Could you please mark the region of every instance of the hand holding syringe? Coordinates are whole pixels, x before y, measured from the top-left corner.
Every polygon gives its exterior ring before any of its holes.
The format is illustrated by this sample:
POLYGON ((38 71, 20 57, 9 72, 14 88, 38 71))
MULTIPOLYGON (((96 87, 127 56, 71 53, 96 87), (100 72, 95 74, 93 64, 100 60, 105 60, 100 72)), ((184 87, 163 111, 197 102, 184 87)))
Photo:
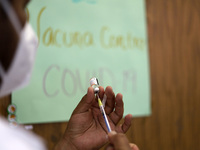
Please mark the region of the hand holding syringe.
MULTIPOLYGON (((83 97, 74 110, 68 123, 66 131, 60 144, 63 146, 63 139, 66 144, 65 149, 71 149, 72 147, 76 149, 98 149, 104 145, 108 142, 108 138, 113 139, 109 135, 113 133, 114 130, 118 133, 112 137, 115 139, 116 136, 120 138, 121 133, 125 133, 129 129, 131 125, 131 120, 132 116, 126 115, 122 124, 118 125, 123 116, 124 107, 123 98, 123 94, 119 93, 115 95, 111 86, 107 86, 104 91, 104 88, 98 85, 97 79, 91 79, 90 83, 91 83, 92 87, 89 87, 86 94, 83 97), (102 100, 98 99, 100 107, 100 111, 98 105, 96 100, 95 102, 95 95, 97 99, 98 95, 102 100), (107 96, 106 107, 101 106, 103 102, 104 104, 105 95, 107 96), (105 112, 104 110, 105 107, 105 112)), ((111 141, 109 142, 116 148, 115 142, 119 144, 118 141, 111 141)), ((128 141, 126 145, 129 145, 128 141)))
POLYGON ((99 97, 99 84, 97 78, 94 78, 90 79, 90 84, 93 88, 95 95, 97 95, 99 107, 100 107, 100 110, 104 118, 105 122, 108 132, 111 132, 110 124, 109 123, 105 112, 104 107, 99 97))

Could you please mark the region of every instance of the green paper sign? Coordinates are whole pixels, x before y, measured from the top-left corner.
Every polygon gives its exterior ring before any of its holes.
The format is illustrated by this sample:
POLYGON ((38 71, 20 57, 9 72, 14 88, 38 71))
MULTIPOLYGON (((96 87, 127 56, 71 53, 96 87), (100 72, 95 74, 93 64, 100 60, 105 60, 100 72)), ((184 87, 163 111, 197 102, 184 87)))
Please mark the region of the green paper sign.
POLYGON ((12 101, 17 107, 16 114, 18 123, 30 123, 53 122, 68 121, 72 112, 82 97, 86 94, 90 78, 97 77, 101 86, 112 86, 115 93, 122 93, 125 106, 125 114, 131 113, 134 116, 142 116, 150 114, 150 88, 149 71, 148 48, 146 26, 145 4, 144 0, 76 0, 34 0, 29 4, 27 13, 29 16, 29 21, 37 34, 39 39, 39 47, 33 73, 29 86, 21 90, 14 92, 12 96, 12 101))

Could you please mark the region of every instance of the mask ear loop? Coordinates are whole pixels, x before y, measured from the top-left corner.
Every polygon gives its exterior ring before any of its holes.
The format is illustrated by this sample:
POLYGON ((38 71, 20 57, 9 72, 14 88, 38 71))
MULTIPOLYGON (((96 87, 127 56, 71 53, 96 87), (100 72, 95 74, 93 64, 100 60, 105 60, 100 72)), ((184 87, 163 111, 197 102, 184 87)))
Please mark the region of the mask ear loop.
POLYGON ((13 25, 15 29, 15 30, 20 37, 20 33, 22 29, 22 27, 19 21, 18 17, 15 12, 11 5, 12 4, 9 4, 8 0, 0 0, 0 2, 2 6, 2 7, 8 16, 9 19, 13 25))

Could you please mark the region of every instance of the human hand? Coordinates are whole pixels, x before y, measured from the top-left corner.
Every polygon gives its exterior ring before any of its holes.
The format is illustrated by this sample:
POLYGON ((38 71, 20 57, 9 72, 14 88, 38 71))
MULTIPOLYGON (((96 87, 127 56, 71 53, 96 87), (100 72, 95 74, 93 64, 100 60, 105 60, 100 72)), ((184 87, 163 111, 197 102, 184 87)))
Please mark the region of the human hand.
MULTIPOLYGON (((77 106, 73 112, 70 119, 66 130, 62 140, 60 142, 57 146, 57 149, 61 148, 74 149, 88 150, 93 149, 98 149, 103 146, 107 141, 108 143, 107 133, 107 129, 102 115, 99 108, 97 100, 96 101, 94 93, 92 87, 89 87, 87 93, 82 99, 77 106)), ((105 89, 105 92, 103 87, 99 87, 100 89, 99 96, 102 100, 103 95, 106 94, 107 98, 105 109, 106 114, 112 130, 121 133, 125 133, 129 128, 131 124, 131 121, 132 115, 127 115, 124 120, 124 122, 121 126, 116 126, 123 116, 124 109, 123 104, 122 98, 122 94, 117 94, 116 97, 111 87, 110 86, 105 89)))
POLYGON ((108 133, 108 136, 110 143, 106 148, 106 150, 139 150, 139 149, 135 144, 131 143, 130 144, 125 134, 121 133, 116 133, 115 131, 111 131, 113 132, 108 133))

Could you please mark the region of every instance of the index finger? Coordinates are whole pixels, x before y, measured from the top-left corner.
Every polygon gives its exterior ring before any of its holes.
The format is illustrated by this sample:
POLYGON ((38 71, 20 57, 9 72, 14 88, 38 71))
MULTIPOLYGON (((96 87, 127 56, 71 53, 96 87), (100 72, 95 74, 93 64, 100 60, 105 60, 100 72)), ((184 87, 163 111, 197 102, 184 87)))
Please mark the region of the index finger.
POLYGON ((84 112, 88 111, 91 107, 93 103, 95 96, 94 98, 94 93, 92 87, 89 87, 87 93, 82 99, 74 110, 73 113, 74 114, 84 113, 84 112))

